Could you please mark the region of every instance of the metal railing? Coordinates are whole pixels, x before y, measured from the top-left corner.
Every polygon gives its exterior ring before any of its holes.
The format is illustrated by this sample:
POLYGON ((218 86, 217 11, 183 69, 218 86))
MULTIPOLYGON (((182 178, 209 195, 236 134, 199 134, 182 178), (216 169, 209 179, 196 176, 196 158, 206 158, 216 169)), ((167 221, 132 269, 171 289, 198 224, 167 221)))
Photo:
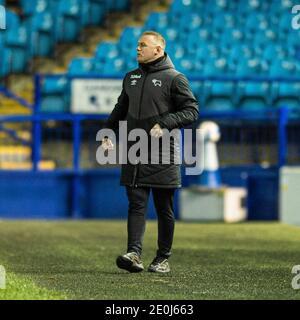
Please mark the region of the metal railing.
MULTIPOLYGON (((83 122, 87 120, 103 121, 107 118, 108 114, 82 114, 60 113, 41 113, 40 108, 42 100, 41 81, 47 75, 35 75, 35 98, 33 106, 29 104, 6 89, 0 87, 0 92, 6 96, 15 100, 34 112, 30 115, 14 115, 0 116, 0 124, 11 122, 17 123, 28 122, 32 124, 32 139, 31 143, 32 155, 32 172, 39 172, 39 163, 41 159, 42 135, 42 125, 48 121, 65 122, 70 123, 72 134, 72 153, 73 155, 71 168, 66 169, 73 177, 72 182, 71 199, 73 216, 80 217, 80 205, 79 201, 80 187, 80 177, 82 172, 81 161, 81 138, 83 126, 83 122)), ((252 112, 241 110, 227 112, 202 112, 200 107, 200 114, 199 121, 207 119, 213 120, 217 122, 227 120, 229 123, 235 120, 255 121, 272 122, 277 127, 277 164, 278 168, 286 164, 288 148, 287 125, 289 121, 289 108, 284 106, 278 109, 273 108, 263 110, 260 112, 256 112, 254 116, 252 112)), ((255 78, 249 77, 241 78, 219 77, 192 77, 190 81, 244 81, 300 81, 300 79, 294 79, 294 80, 282 78, 255 78)), ((62 75, 51 75, 51 77, 61 77, 62 75)), ((81 78, 90 79, 90 76, 79 77, 81 78)), ((75 78, 69 76, 63 75, 70 79, 75 78)), ((92 78, 101 78, 93 75, 92 78)))

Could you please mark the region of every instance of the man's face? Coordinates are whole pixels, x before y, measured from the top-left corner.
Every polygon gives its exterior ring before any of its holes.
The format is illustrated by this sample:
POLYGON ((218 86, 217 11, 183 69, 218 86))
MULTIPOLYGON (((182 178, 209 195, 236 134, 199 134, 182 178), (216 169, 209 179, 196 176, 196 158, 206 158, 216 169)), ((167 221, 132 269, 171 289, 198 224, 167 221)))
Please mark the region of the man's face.
POLYGON ((159 44, 155 41, 155 37, 151 35, 144 35, 139 39, 137 49, 137 61, 140 63, 147 63, 153 61, 158 58, 161 52, 161 48, 159 44))

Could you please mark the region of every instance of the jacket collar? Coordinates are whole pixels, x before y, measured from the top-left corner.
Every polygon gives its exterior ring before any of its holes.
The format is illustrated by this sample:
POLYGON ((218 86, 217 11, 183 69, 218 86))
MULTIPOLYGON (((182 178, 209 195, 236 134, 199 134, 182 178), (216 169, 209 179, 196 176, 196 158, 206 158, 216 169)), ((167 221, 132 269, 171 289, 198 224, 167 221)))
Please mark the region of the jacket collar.
POLYGON ((150 73, 173 68, 174 70, 174 66, 171 60, 167 54, 166 51, 164 55, 165 56, 160 57, 157 59, 148 63, 141 63, 139 64, 139 68, 143 71, 147 73, 150 73))

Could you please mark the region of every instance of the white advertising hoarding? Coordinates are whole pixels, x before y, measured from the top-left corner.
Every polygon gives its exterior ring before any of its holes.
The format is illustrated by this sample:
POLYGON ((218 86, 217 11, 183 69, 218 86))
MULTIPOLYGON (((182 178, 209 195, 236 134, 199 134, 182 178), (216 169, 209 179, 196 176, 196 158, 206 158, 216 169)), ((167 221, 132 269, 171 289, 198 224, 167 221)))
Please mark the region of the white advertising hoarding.
POLYGON ((122 80, 116 79, 73 79, 71 87, 71 111, 74 113, 94 113, 105 114, 110 113, 113 109, 117 101, 122 89, 122 80))

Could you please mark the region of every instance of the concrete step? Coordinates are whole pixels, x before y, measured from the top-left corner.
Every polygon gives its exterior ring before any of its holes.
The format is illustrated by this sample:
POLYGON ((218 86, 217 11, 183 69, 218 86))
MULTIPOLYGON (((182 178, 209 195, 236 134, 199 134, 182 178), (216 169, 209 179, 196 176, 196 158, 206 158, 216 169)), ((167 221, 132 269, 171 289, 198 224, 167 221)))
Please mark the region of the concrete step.
POLYGON ((20 162, 29 161, 31 157, 31 148, 27 146, 23 146, 17 145, 19 146, 0 146, 0 162, 20 162))
MULTIPOLYGON (((33 166, 32 162, 28 161, 19 162, 7 161, 0 161, 0 169, 3 170, 30 170, 34 167, 33 166)), ((54 170, 56 167, 56 165, 54 161, 50 160, 41 160, 38 165, 39 170, 54 170)))
MULTIPOLYGON (((24 115, 30 114, 33 112, 28 108, 19 103, 15 100, 7 97, 2 94, 0 94, 0 115, 3 114, 26 114, 24 115)), ((27 97, 29 98, 29 94, 27 97)), ((28 101, 27 98, 26 101, 28 101)))
POLYGON ((116 41, 120 35, 125 26, 142 26, 150 13, 153 11, 166 11, 173 0, 155 0, 151 1, 141 0, 131 0, 131 7, 129 12, 114 12, 109 14, 106 19, 103 26, 88 27, 82 31, 81 36, 80 34, 81 43, 65 44, 59 44, 56 49, 56 52, 53 59, 45 58, 37 58, 32 61, 31 74, 17 75, 9 75, 6 86, 12 91, 16 93, 30 103, 33 103, 34 99, 34 85, 32 73, 33 74, 37 72, 44 73, 63 73, 67 71, 68 65, 72 59, 80 56, 89 57, 93 56, 97 45, 103 41, 116 41))
POLYGON ((0 107, 0 115, 29 115, 33 113, 30 110, 21 108, 8 108, 10 107, 4 108, 0 107))

